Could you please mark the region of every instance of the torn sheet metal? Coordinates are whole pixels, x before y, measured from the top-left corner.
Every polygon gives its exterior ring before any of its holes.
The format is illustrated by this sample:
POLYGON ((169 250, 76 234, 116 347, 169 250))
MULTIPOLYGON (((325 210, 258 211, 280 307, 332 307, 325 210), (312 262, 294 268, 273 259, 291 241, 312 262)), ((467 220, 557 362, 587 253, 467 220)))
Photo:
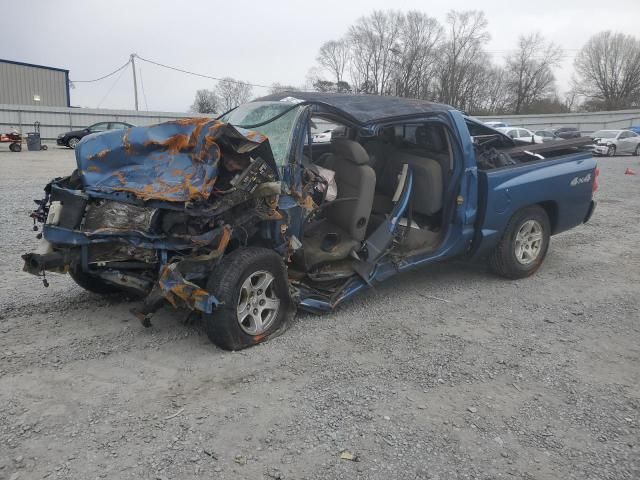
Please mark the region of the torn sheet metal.
POLYGON ((128 192, 143 200, 159 200, 177 202, 191 202, 208 199, 218 176, 220 158, 224 152, 247 153, 262 147, 260 155, 268 161, 273 161, 267 138, 258 132, 237 128, 229 124, 208 118, 193 118, 172 121, 144 127, 135 127, 124 130, 110 131, 86 137, 76 148, 76 159, 82 183, 86 192, 128 192))
POLYGON ((205 273, 210 271, 212 267, 212 262, 221 257, 229 243, 232 231, 230 227, 225 226, 222 230, 217 248, 208 254, 192 257, 188 257, 180 261, 165 265, 161 272, 158 282, 163 296, 176 308, 180 299, 191 310, 198 310, 205 313, 211 313, 220 303, 216 297, 194 283, 184 278, 189 274, 198 274, 201 269, 205 273))
POLYGON ((165 266, 162 272, 158 282, 164 296, 174 307, 178 307, 178 299, 185 303, 191 310, 198 310, 205 313, 212 313, 213 309, 220 303, 216 297, 192 282, 186 280, 178 268, 179 263, 172 263, 165 266))

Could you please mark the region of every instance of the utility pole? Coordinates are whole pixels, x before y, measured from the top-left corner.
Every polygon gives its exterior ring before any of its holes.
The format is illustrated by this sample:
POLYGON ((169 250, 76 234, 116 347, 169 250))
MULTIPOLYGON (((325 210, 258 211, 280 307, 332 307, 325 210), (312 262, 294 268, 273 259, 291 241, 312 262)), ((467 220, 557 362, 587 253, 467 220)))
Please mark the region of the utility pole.
POLYGON ((135 110, 139 111, 138 102, 137 81, 135 63, 135 59, 136 55, 137 54, 133 53, 130 55, 130 59, 132 67, 133 76, 134 92, 135 106, 135 110))

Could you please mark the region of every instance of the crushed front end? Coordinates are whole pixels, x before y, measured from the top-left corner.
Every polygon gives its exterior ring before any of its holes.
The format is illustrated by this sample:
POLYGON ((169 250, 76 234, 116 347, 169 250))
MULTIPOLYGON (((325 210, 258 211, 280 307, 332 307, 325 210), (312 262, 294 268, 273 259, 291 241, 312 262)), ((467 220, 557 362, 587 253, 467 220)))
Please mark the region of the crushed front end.
POLYGON ((267 138, 258 133, 206 118, 197 118, 93 135, 85 138, 76 148, 77 169, 68 177, 54 179, 45 187, 45 195, 31 215, 36 230, 41 222, 40 245, 36 251, 23 255, 25 271, 42 277, 46 286, 46 272, 69 273, 81 287, 100 293, 123 292, 144 298, 144 305, 136 312, 144 324, 148 324, 150 315, 166 301, 175 306, 181 305, 210 314, 220 301, 206 291, 207 278, 224 253, 252 241, 286 252, 286 216, 279 212, 277 206, 282 187, 267 138))

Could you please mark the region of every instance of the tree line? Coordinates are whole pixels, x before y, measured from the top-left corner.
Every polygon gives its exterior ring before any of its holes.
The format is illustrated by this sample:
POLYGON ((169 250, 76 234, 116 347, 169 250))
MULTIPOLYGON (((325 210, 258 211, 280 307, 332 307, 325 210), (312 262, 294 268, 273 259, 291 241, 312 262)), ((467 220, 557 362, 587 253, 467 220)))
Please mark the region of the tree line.
MULTIPOLYGON (((326 41, 319 49, 316 66, 311 69, 307 87, 319 91, 390 95, 435 101, 447 104, 474 115, 491 114, 557 113, 571 111, 613 110, 640 107, 640 40, 630 35, 606 31, 593 35, 575 57, 573 78, 569 92, 561 97, 557 88, 554 72, 564 56, 563 49, 536 32, 521 35, 515 48, 506 54, 502 63, 495 62, 486 47, 490 39, 487 19, 482 11, 450 11, 442 23, 421 11, 374 11, 358 19, 341 38, 326 41)), ((213 91, 199 90, 193 109, 200 112, 198 98, 207 99, 206 104, 215 111, 249 100, 252 92, 250 86, 228 78, 224 88, 222 80, 213 91)), ((296 88, 274 84, 271 92, 296 88)))

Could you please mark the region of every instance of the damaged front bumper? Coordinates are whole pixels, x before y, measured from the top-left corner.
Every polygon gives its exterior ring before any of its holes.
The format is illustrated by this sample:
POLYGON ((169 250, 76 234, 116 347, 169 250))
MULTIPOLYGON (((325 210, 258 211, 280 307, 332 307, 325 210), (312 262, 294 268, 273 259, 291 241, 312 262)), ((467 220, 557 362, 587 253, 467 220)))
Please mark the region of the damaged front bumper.
POLYGON ((81 231, 68 229, 53 225, 44 225, 42 234, 47 243, 56 248, 45 253, 29 253, 22 256, 24 263, 23 271, 42 277, 47 272, 65 273, 77 269, 91 274, 106 282, 146 297, 143 309, 145 316, 158 309, 158 293, 176 308, 179 302, 193 310, 210 314, 220 303, 217 298, 193 282, 193 278, 203 278, 212 267, 212 263, 222 255, 231 236, 231 229, 226 226, 192 239, 201 244, 218 241, 217 248, 210 254, 169 263, 162 263, 167 250, 179 250, 193 247, 193 243, 149 238, 138 233, 125 236, 121 233, 107 232, 92 235, 81 231), (89 248, 93 245, 115 242, 115 241, 127 243, 133 246, 156 250, 159 254, 157 283, 141 280, 139 276, 129 274, 109 268, 109 262, 98 263, 98 268, 92 269, 89 264, 89 248))

